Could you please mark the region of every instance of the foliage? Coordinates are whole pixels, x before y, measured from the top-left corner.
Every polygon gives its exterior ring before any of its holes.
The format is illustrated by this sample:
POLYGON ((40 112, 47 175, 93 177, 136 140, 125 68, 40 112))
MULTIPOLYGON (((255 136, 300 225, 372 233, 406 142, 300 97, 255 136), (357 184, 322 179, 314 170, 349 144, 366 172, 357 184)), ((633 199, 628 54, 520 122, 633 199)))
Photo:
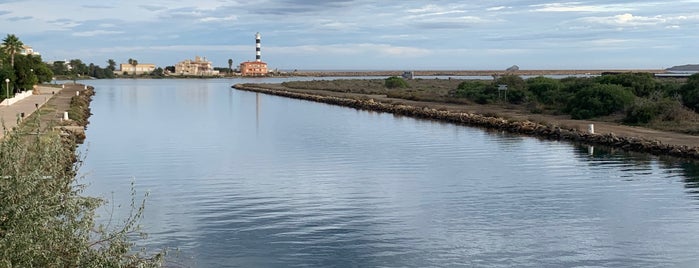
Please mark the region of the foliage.
POLYGON ((572 119, 588 119, 594 117, 607 115, 624 110, 628 106, 633 103, 634 97, 632 92, 620 85, 596 84, 592 86, 576 92, 573 98, 568 103, 566 109, 570 112, 572 119))
POLYGON ((494 82, 495 85, 499 85, 503 84, 508 86, 508 91, 511 90, 525 90, 526 88, 526 84, 525 82, 520 76, 516 75, 504 75, 495 79, 494 82))
POLYGON ((151 74, 151 76, 159 78, 164 76, 164 69, 159 67, 155 69, 154 70, 151 74))
POLYGON ((685 85, 681 86, 680 94, 683 102, 685 106, 695 111, 695 112, 699 112, 699 72, 689 77, 685 85))
POLYGON ((559 104, 563 102, 562 98, 563 94, 562 90, 563 88, 563 83, 559 80, 540 76, 532 78, 526 80, 528 90, 532 93, 536 101, 546 105, 554 105, 559 104))
POLYGON ((455 93, 455 96, 458 97, 465 98, 480 104, 484 104, 494 102, 497 98, 497 94, 496 90, 491 83, 485 81, 473 80, 468 80, 470 81, 465 81, 459 84, 455 93))
POLYGON ((604 84, 609 84, 620 85, 626 87, 631 88, 636 96, 643 97, 647 97, 653 92, 659 89, 660 87, 659 83, 655 79, 651 73, 621 73, 619 74, 607 75, 603 75, 594 80, 599 83, 604 84))
POLYGON ((11 66, 14 67, 15 63, 15 57, 21 50, 24 44, 20 41, 18 37, 13 34, 8 34, 3 40, 2 47, 4 52, 10 56, 11 58, 11 66))
POLYGON ((402 78, 395 76, 391 76, 393 77, 386 78, 385 81, 385 87, 390 89, 399 88, 408 88, 409 86, 406 81, 402 78))
POLYGON ((64 61, 54 61, 50 66, 50 68, 55 75, 68 75, 69 73, 68 64, 64 61))
POLYGON ((136 224, 142 212, 143 205, 133 201, 132 214, 124 223, 123 228, 108 230, 103 226, 95 226, 95 211, 104 201, 94 198, 81 196, 84 186, 76 183, 75 178, 77 166, 73 164, 74 156, 72 149, 75 145, 68 139, 63 138, 55 132, 48 133, 28 138, 11 132, 0 144, 0 190, 0 230, 0 267, 159 267, 163 254, 149 256, 142 252, 133 252, 129 236, 138 233, 136 224))

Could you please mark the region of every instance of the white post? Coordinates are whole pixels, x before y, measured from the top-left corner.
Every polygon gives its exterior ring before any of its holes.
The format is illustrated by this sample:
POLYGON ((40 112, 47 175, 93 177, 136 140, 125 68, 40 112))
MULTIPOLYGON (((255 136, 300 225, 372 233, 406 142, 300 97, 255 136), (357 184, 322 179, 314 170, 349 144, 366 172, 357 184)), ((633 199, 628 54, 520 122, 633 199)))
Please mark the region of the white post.
POLYGON ((81 92, 77 91, 76 92, 76 96, 79 96, 79 93, 81 92))
POLYGON ((594 124, 589 124, 588 127, 588 131, 590 134, 594 134, 594 124))
POLYGON ((63 119, 64 120, 69 120, 68 112, 64 112, 63 119))

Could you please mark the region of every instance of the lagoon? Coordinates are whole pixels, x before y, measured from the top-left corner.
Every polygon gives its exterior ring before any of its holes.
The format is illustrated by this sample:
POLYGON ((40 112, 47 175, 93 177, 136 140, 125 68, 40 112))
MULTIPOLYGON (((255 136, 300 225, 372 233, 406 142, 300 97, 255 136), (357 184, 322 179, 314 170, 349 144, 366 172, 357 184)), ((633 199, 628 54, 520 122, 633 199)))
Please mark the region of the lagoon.
POLYGON ((156 249, 165 247, 180 249, 168 259, 176 265, 199 267, 288 267, 292 266, 409 267, 481 266, 488 267, 699 267, 699 167, 696 163, 641 154, 630 154, 563 142, 548 141, 473 128, 234 90, 229 87, 238 82, 280 82, 286 79, 326 79, 330 78, 230 79, 100 80, 88 81, 96 90, 85 144, 80 147, 85 159, 81 172, 88 187, 86 194, 113 199, 99 212, 104 222, 111 215, 118 219, 127 213, 132 180, 138 197, 149 191, 142 227, 150 237, 137 243, 156 249))

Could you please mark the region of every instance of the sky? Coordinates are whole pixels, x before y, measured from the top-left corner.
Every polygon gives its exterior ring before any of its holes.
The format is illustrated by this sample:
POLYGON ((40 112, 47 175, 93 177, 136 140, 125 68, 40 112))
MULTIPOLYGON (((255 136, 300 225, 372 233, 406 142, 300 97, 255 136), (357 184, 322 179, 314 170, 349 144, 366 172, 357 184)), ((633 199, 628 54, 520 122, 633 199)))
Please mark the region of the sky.
POLYGON ((162 67, 199 56, 205 57, 218 67, 227 67, 229 58, 236 64, 255 59, 255 32, 261 33, 262 59, 271 69, 290 70, 503 70, 516 64, 522 69, 659 69, 685 64, 699 64, 699 0, 647 1, 549 1, 515 0, 428 1, 412 0, 395 1, 361 0, 205 0, 190 1, 162 0, 104 0, 98 1, 56 0, 0 0, 0 35, 14 34, 41 54, 44 61, 80 59, 84 62, 104 66, 109 58, 124 64, 132 57, 140 63, 153 63, 162 67))

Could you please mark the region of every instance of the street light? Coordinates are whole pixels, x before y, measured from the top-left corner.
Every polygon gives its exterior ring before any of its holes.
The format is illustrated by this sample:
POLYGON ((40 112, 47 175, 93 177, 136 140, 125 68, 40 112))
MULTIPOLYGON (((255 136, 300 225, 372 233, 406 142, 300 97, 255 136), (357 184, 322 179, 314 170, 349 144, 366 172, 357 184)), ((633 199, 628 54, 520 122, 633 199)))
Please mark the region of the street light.
POLYGON ((6 85, 6 89, 7 95, 6 95, 9 100, 9 85, 10 79, 8 78, 5 79, 6 85))

